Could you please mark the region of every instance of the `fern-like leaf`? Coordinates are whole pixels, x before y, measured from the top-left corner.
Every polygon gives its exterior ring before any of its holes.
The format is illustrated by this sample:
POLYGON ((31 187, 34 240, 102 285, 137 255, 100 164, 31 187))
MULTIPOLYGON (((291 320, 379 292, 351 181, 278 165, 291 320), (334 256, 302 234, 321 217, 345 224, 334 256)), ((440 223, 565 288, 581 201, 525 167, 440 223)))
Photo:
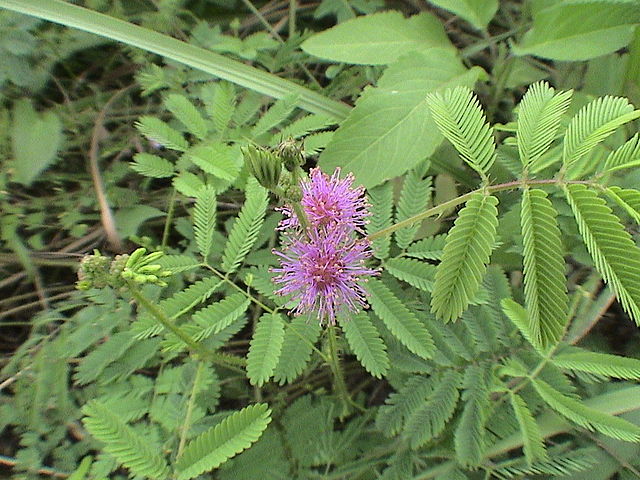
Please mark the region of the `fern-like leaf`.
POLYGON ((606 189, 607 195, 615 201, 619 206, 623 208, 628 215, 640 225, 640 191, 633 189, 624 189, 617 186, 613 186, 606 189))
POLYGON ((130 165, 133 170, 144 176, 152 178, 165 178, 173 176, 175 172, 173 164, 167 160, 156 155, 145 153, 137 153, 134 157, 134 162, 130 165))
POLYGON ((525 167, 533 163, 545 153, 553 141, 560 127, 561 118, 566 112, 570 104, 573 90, 556 93, 554 88, 550 87, 547 82, 537 82, 530 87, 519 105, 518 113, 517 134, 518 149, 521 162, 525 167))
POLYGON ((271 412, 266 404, 254 404, 234 413, 215 426, 198 436, 187 445, 181 457, 176 461, 177 475, 177 480, 187 480, 218 467, 232 457, 246 449, 258 440, 271 420, 271 412))
POLYGON ((431 358, 434 350, 434 346, 433 341, 427 329, 409 309, 394 295, 392 291, 379 280, 370 280, 367 285, 370 296, 370 302, 374 311, 382 320, 386 326, 396 338, 412 352, 421 357, 426 359, 431 358))
POLYGON ((84 406, 82 411, 86 416, 83 420, 84 425, 92 436, 105 444, 104 451, 112 455, 119 462, 130 470, 133 474, 144 477, 161 480, 167 477, 168 469, 165 459, 160 456, 158 447, 150 443, 149 439, 141 436, 105 406, 96 400, 92 400, 84 406))
POLYGON ((621 146, 609 154, 604 163, 604 172, 611 172, 631 167, 640 165, 640 134, 636 133, 633 137, 621 146))
MULTIPOLYGON (((396 213, 396 222, 400 222, 416 215, 425 209, 429 201, 432 188, 432 183, 431 176, 423 180, 422 175, 418 170, 411 170, 405 176, 402 189, 398 203, 396 213)), ((395 239, 398 246, 403 249, 408 247, 413 240, 421 223, 419 222, 401 229, 395 232, 395 239)))
POLYGON ((107 366, 113 362, 118 360, 131 346, 135 340, 131 332, 118 332, 113 335, 103 343, 98 346, 85 357, 81 361, 74 376, 74 380, 81 385, 86 384, 98 378, 107 366))
MULTIPOLYGON (((593 467, 597 461, 593 447, 589 447, 565 452, 558 452, 552 451, 548 459, 529 463, 527 458, 522 458, 510 459, 495 463, 491 471, 491 475, 501 480, 531 478, 531 476, 545 476, 542 478, 547 478, 559 476, 567 476, 573 473, 585 472, 593 467)), ((590 478, 584 474, 572 477, 576 478, 590 478)))
POLYGON ((260 386, 270 379, 278 362, 281 353, 284 337, 284 323, 281 315, 277 314, 265 313, 258 321, 254 334, 250 343, 250 347, 247 358, 247 374, 251 384, 260 386))
POLYGON ((558 342, 563 332, 567 319, 567 307, 566 282, 564 274, 565 267, 559 228, 556 221, 557 213, 544 191, 537 189, 524 189, 522 195, 521 221, 524 247, 524 290, 531 331, 537 342, 545 348, 558 342))
POLYGON ((260 118, 253 128, 251 133, 254 138, 262 134, 284 122, 295 108, 298 98, 297 94, 292 94, 275 102, 260 118))
POLYGON ((199 145, 191 149, 188 153, 189 160, 205 172, 213 175, 223 180, 230 182, 234 181, 239 174, 242 164, 240 153, 238 149, 221 143, 215 143, 210 145, 206 144, 199 145))
POLYGON ((236 106, 236 97, 234 85, 231 83, 222 81, 211 85, 203 93, 207 114, 212 120, 219 137, 222 137, 226 131, 234 115, 236 106))
POLYGON ((634 111, 634 107, 630 104, 626 98, 606 96, 597 99, 581 108, 569 124, 567 130, 564 141, 563 158, 564 169, 568 169, 588 153, 623 124, 640 117, 640 110, 634 111))
POLYGON ((358 359, 365 369, 374 377, 381 378, 386 374, 389 368, 389 359, 386 351, 386 347, 377 330, 366 312, 362 312, 342 321, 341 325, 348 343, 358 359))
POLYGON ((206 262, 212 247, 214 230, 216 226, 216 210, 217 206, 216 199, 216 193, 213 187, 209 186, 205 186, 198 193, 196 200, 193 217, 194 217, 194 229, 196 242, 199 251, 205 261, 206 262))
POLYGON ((412 448, 419 448, 433 438, 437 437, 443 430, 453 415, 459 399, 459 388, 462 382, 462 375, 454 370, 447 370, 438 380, 433 391, 426 402, 419 408, 412 413, 407 420, 405 425, 404 434, 410 441, 412 448))
POLYGON ((596 430, 610 437, 631 442, 640 442, 640 427, 628 421, 618 417, 604 413, 586 406, 580 401, 568 396, 564 395, 553 388, 547 383, 538 378, 532 381, 534 387, 536 391, 548 405, 562 415, 579 425, 592 431, 596 430))
POLYGON ((489 405, 489 388, 487 384, 486 369, 478 365, 472 365, 466 370, 464 381, 465 390, 462 399, 464 403, 464 408, 455 432, 454 441, 456 454, 459 462, 463 465, 471 467, 479 465, 484 455, 485 447, 485 427, 489 405))
POLYGON ((208 130, 207 123, 198 110, 184 95, 176 94, 170 94, 164 99, 164 104, 169 111, 186 127, 188 131, 199 139, 203 139, 207 136, 208 130))
POLYGON ((425 401, 435 387, 435 385, 433 377, 415 376, 409 378, 406 382, 397 392, 391 393, 379 410, 376 419, 376 427, 385 435, 390 437, 401 431, 404 421, 409 417, 419 408, 423 405, 425 401))
POLYGON ((443 251, 446 241, 446 234, 442 234, 431 237, 425 238, 410 245, 407 249, 405 255, 419 259, 436 260, 440 260, 442 257, 443 251))
POLYGON ((271 144, 274 146, 276 142, 282 139, 303 137, 311 132, 323 129, 335 124, 335 120, 330 117, 323 115, 306 115, 282 129, 272 140, 271 144))
POLYGON ((150 116, 142 116, 135 125, 138 130, 145 136, 150 139, 167 148, 183 152, 187 150, 189 146, 182 134, 171 127, 160 119, 150 116))
POLYGON ((250 181, 247 187, 247 198, 233 226, 224 249, 222 260, 222 268, 228 273, 233 273, 240 265, 253 246, 256 240, 264 219, 268 202, 267 193, 265 189, 257 185, 256 181, 250 181))
MULTIPOLYGON (((370 210, 371 214, 370 221, 366 227, 368 233, 371 234, 391 226, 392 222, 393 206, 393 188, 391 182, 387 182, 383 184, 375 187, 368 190, 368 197, 371 204, 370 210)), ((372 243, 372 249, 375 257, 382 260, 386 259, 389 255, 391 239, 391 235, 386 235, 376 239, 372 243)))
POLYGON ((414 259, 397 257, 390 259, 385 262, 385 270, 397 278, 423 291, 430 292, 433 287, 433 280, 435 276, 436 266, 414 259))
POLYGON ((525 456, 530 464, 539 460, 546 460, 548 456, 544 445, 544 441, 537 423, 526 403, 520 396, 510 391, 510 400, 522 434, 523 440, 523 449, 525 456))
POLYGON ((583 185, 569 185, 566 190, 566 197, 573 211, 579 230, 599 272, 616 293, 619 301, 623 308, 637 324, 640 324, 640 272, 640 250, 634 243, 631 237, 619 220, 612 212, 603 199, 583 185))
POLYGON ((466 204, 459 214, 455 224, 448 234, 443 254, 443 259, 436 271, 431 307, 436 316, 446 321, 455 320, 461 315, 477 292, 488 263, 491 251, 495 243, 498 212, 496 206, 498 202, 497 197, 476 193, 466 204))
POLYGON ((577 371, 580 371, 622 379, 636 380, 640 379, 640 360, 633 358, 622 357, 615 355, 585 351, 560 354, 553 357, 553 364, 559 367, 577 371))
POLYGON ((532 329, 532 325, 528 316, 527 310, 519 304, 510 298, 506 298, 501 301, 502 308, 504 313, 518 329, 524 338, 537 350, 541 352, 545 350, 541 346, 535 333, 532 329))
POLYGON ((309 321, 307 317, 300 316, 295 318, 286 327, 280 358, 278 363, 273 373, 274 380, 280 384, 290 383, 298 377, 304 370, 311 357, 313 346, 320 335, 321 329, 319 322, 315 321, 309 321))
POLYGON ((444 95, 437 93, 432 93, 427 96, 427 102, 430 108, 434 120, 442 133, 454 146, 468 165, 475 170, 484 178, 487 172, 494 162, 496 157, 493 130, 489 125, 477 98, 469 88, 465 87, 445 90, 444 95))

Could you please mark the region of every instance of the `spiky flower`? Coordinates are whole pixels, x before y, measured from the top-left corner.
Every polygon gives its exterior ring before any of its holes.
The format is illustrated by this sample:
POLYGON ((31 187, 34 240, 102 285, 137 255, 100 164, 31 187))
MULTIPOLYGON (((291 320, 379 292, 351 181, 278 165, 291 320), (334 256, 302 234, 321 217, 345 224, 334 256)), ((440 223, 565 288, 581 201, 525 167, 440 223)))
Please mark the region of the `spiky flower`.
POLYGON ((301 183, 302 195, 301 206, 307 218, 308 228, 303 232, 292 207, 283 208, 286 217, 281 223, 279 228, 288 230, 284 235, 283 252, 274 251, 280 258, 281 267, 271 270, 279 274, 273 280, 282 287, 275 293, 282 295, 290 295, 295 304, 294 313, 299 315, 315 313, 321 323, 334 324, 337 316, 349 312, 356 312, 367 305, 366 300, 367 293, 363 286, 369 276, 377 275, 379 271, 365 267, 365 262, 372 254, 369 241, 357 238, 356 232, 361 232, 369 214, 363 188, 352 188, 353 176, 349 175, 344 180, 339 178, 339 169, 330 177, 314 168, 309 179, 301 183))
POLYGON ((280 274, 274 278, 274 282, 284 285, 276 293, 282 295, 292 295, 292 299, 297 303, 293 312, 298 315, 315 312, 320 322, 334 324, 337 315, 350 311, 356 312, 367 305, 366 300, 367 293, 361 284, 366 282, 368 276, 378 275, 377 271, 366 267, 365 262, 371 255, 369 242, 352 238, 345 230, 338 230, 330 233, 323 229, 319 230, 310 228, 307 237, 297 234, 285 240, 285 252, 274 251, 280 258, 281 268, 274 268, 272 271, 280 274))
MULTIPOLYGON (((330 177, 317 168, 313 168, 310 173, 309 181, 303 182, 301 186, 302 192, 302 198, 301 203, 311 228, 325 227, 329 229, 341 228, 363 232, 363 228, 367 221, 369 205, 366 200, 363 187, 352 188, 354 177, 350 172, 344 179, 340 179, 340 168, 335 169, 334 174, 330 177)), ((292 209, 285 206, 282 210, 286 217, 281 223, 280 229, 291 228, 299 225, 298 219, 292 209)))

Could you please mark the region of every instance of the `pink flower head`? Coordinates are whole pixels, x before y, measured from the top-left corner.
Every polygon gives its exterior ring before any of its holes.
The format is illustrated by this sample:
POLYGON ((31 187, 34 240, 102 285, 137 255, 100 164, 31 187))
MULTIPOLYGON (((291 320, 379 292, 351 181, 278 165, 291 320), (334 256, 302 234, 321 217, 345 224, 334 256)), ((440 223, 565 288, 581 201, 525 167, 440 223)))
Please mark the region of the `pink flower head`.
MULTIPOLYGON (((352 188, 354 177, 350 172, 344 179, 340 179, 340 168, 336 168, 334 174, 330 177, 318 168, 310 170, 310 180, 301 184, 302 196, 301 204, 305 212, 311 228, 323 227, 332 229, 336 227, 363 232, 363 228, 366 223, 366 218, 371 214, 367 211, 369 206, 365 198, 363 187, 352 188)), ((285 206, 282 210, 286 217, 280 224, 281 229, 299 226, 299 221, 291 208, 285 206)))
POLYGON ((370 245, 367 240, 357 240, 351 237, 348 232, 339 230, 327 234, 325 229, 319 230, 310 228, 307 236, 295 235, 285 243, 286 249, 284 253, 273 251, 281 260, 281 268, 276 268, 271 271, 281 274, 273 278, 275 282, 283 285, 276 293, 282 295, 292 294, 297 304, 293 311, 297 315, 316 312, 321 323, 335 324, 336 316, 347 311, 356 312, 361 308, 366 306, 367 293, 360 283, 368 281, 363 277, 377 275, 378 271, 365 267, 365 260, 371 256, 370 245))

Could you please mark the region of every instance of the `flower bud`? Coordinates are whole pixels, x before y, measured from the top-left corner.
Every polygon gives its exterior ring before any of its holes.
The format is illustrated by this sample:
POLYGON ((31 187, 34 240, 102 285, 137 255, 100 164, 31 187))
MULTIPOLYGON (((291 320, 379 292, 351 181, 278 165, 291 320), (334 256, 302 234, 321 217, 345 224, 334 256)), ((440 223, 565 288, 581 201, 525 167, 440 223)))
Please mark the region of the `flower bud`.
POLYGON ((282 170, 282 164, 278 157, 272 153, 262 148, 250 145, 242 150, 245 160, 250 172, 263 187, 272 190, 278 186, 282 170))
POLYGON ((301 148, 292 137, 280 143, 278 149, 278 153, 285 167, 289 171, 293 171, 304 164, 304 156, 301 148))

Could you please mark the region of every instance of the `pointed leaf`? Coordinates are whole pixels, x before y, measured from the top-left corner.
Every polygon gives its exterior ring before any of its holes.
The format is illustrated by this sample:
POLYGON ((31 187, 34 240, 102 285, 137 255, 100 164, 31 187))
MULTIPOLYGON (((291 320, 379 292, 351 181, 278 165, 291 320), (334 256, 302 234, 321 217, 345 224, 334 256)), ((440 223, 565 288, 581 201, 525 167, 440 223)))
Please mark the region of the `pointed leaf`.
POLYGON ((341 325, 348 343, 351 348, 360 362, 369 373, 375 377, 381 378, 385 375, 389 368, 389 361, 386 350, 386 347, 377 330, 366 312, 362 312, 341 321, 341 325))
POLYGON ((265 313, 259 320, 250 344, 249 352, 247 358, 247 374, 251 384, 259 386, 263 385, 272 375, 280 356, 284 338, 284 323, 281 315, 275 314, 265 313))
POLYGON ((517 394, 510 392, 510 396, 511 404, 518 422, 523 438, 523 449, 528 462, 530 464, 539 460, 546 460, 548 457, 540 430, 536 421, 524 400, 517 394))

